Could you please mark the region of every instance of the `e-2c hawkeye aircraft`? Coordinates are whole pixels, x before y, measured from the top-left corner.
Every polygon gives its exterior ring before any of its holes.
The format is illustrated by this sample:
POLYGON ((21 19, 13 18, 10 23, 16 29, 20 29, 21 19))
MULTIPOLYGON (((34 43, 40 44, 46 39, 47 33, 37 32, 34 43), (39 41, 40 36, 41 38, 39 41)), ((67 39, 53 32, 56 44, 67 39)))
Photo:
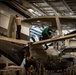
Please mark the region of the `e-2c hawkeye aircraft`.
MULTIPOLYGON (((44 64, 42 65, 46 68, 44 69, 54 69, 55 70, 60 69, 64 69, 68 67, 66 64, 68 63, 68 60, 65 60, 61 59, 61 54, 60 53, 57 55, 51 55, 53 54, 49 55, 48 55, 47 51, 45 51, 42 45, 46 43, 54 42, 59 41, 63 41, 63 40, 71 38, 76 37, 76 36, 75 32, 74 34, 72 34, 64 36, 56 37, 49 39, 38 41, 36 42, 32 42, 24 40, 20 40, 6 37, 2 36, 0 36, 0 53, 2 54, 11 60, 18 65, 20 65, 21 64, 23 59, 24 59, 24 55, 27 56, 29 55, 37 58, 35 59, 37 60, 42 64, 44 64)), ((28 22, 32 22, 38 20, 46 21, 44 20, 49 21, 51 21, 49 20, 54 21, 55 18, 56 20, 59 21, 57 19, 59 18, 57 17, 58 18, 53 17, 40 17, 38 18, 26 19, 23 21, 28 22)), ((64 19, 61 17, 60 16, 61 20, 65 20, 66 19, 70 20, 70 18, 68 18, 64 17, 64 19)), ((58 28, 60 34, 62 33, 60 32, 61 30, 62 29, 58 28)), ((57 25, 58 23, 57 21, 57 25)), ((60 27, 59 25, 58 27, 60 27)))

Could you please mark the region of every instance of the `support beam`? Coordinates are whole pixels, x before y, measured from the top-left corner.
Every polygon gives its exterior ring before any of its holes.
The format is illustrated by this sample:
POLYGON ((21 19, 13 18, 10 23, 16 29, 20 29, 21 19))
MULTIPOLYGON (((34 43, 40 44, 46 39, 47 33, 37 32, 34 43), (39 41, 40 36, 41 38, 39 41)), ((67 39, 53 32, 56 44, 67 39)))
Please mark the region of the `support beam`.
POLYGON ((62 27, 58 16, 56 15, 55 14, 56 18, 56 22, 59 33, 59 35, 62 35, 62 27))
POLYGON ((10 38, 16 38, 16 30, 15 21, 15 17, 12 15, 11 14, 9 21, 8 27, 7 36, 10 38))

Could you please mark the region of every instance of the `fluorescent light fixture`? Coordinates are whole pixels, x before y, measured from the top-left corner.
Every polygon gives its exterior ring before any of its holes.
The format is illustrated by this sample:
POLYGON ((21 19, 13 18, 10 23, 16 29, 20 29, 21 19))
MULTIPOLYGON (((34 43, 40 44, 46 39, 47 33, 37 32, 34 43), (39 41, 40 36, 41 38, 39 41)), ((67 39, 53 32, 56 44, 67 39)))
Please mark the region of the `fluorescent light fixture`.
POLYGON ((49 13, 49 15, 55 15, 55 13, 49 13))
POLYGON ((73 38, 71 39, 75 40, 75 38, 73 38))
POLYGON ((4 10, 0 10, 0 13, 4 13, 4 10))
POLYGON ((68 27, 66 28, 70 28, 72 27, 68 27))
POLYGON ((28 9, 29 12, 34 12, 34 10, 32 9, 28 9))
POLYGON ((36 22, 40 22, 40 20, 39 20, 36 22))
POLYGON ((73 13, 68 13, 71 15, 73 15, 73 13))
POLYGON ((72 53, 74 52, 70 53, 72 55, 75 53, 72 53))
POLYGON ((41 16, 41 14, 39 12, 35 11, 34 13, 39 16, 41 16))

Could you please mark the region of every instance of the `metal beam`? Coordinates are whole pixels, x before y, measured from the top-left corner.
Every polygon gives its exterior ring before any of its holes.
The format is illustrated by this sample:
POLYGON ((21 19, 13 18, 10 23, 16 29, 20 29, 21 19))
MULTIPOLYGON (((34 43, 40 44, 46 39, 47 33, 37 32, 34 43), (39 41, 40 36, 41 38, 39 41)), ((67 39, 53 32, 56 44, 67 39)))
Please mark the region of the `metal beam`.
MULTIPOLYGON (((31 5, 32 5, 33 8, 37 10, 41 13, 43 13, 43 15, 48 15, 47 11, 46 13, 44 9, 42 10, 38 7, 32 3, 28 3, 31 5)), ((43 0, 41 1, 45 2, 43 0)), ((41 7, 41 6, 40 5, 40 7, 41 7)))
POLYGON ((74 2, 75 4, 76 0, 69 0, 71 1, 64 0, 68 3, 73 3, 74 2))
POLYGON ((44 12, 34 5, 33 4, 26 1, 23 1, 30 5, 30 7, 34 9, 35 10, 36 10, 42 14, 42 15, 46 15, 44 12))
POLYGON ((44 2, 48 4, 52 9, 53 7, 53 11, 57 14, 59 12, 60 14, 60 11, 51 3, 53 2, 49 2, 49 4, 47 1, 43 0, 44 2))
POLYGON ((26 9, 29 9, 19 3, 18 1, 12 1, 13 4, 17 5, 17 7, 21 8, 25 13, 31 16, 33 15, 26 9))
POLYGON ((68 3, 69 6, 74 6, 72 5, 76 6, 76 3, 68 3))
POLYGON ((18 8, 10 2, 10 3, 5 1, 1 3, 5 4, 3 5, 6 5, 14 10, 27 18, 30 18, 30 16, 26 14, 24 13, 26 12, 19 10, 22 8, 18 8))
POLYGON ((70 10, 71 13, 74 14, 72 10, 71 9, 64 0, 62 0, 62 3, 66 6, 68 10, 70 10))
POLYGON ((47 15, 47 14, 44 9, 42 10, 40 9, 36 6, 32 4, 33 6, 39 10, 45 14, 43 15, 47 15))
POLYGON ((28 2, 33 3, 43 3, 43 0, 27 0, 28 2))
POLYGON ((62 27, 58 16, 56 15, 55 14, 56 18, 56 22, 59 33, 59 35, 62 35, 62 27))

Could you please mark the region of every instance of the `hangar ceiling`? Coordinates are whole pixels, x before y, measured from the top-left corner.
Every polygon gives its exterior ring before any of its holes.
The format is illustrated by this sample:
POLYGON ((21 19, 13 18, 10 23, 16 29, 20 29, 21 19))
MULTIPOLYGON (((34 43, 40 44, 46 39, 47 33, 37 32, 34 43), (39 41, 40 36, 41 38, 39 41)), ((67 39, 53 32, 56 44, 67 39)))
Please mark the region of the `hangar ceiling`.
POLYGON ((76 5, 75 4, 75 0, 27 0, 29 3, 44 13, 44 14, 49 15, 54 15, 56 12, 59 16, 60 15, 72 16, 76 14, 75 12, 76 8, 75 10, 76 5), (73 4, 74 2, 74 6, 73 4), (71 7, 71 5, 72 5, 72 6, 71 7))
POLYGON ((76 0, 25 0, 28 2, 33 6, 35 7, 46 15, 54 15, 56 12, 58 15, 62 15, 65 16, 63 15, 70 16, 76 15, 76 0))
POLYGON ((53 15, 57 14, 61 16, 76 16, 76 0, 10 0, 12 1, 8 0, 2 0, 0 1, 5 2, 12 5, 14 7, 19 9, 28 15, 30 15, 32 17, 37 16, 41 16, 45 15, 50 16, 48 15, 53 15))
MULTIPOLYGON (((2 3, 10 7, 21 14, 27 18, 31 17, 44 16, 54 16, 56 14, 59 16, 67 16, 76 17, 76 0, 10 0, 12 1, 8 0, 0 0, 2 3)), ((70 28, 75 29, 76 29, 76 22, 71 25, 69 22, 69 24, 65 24, 69 26, 66 27, 66 29, 72 29, 70 28)), ((63 25, 63 29, 65 29, 65 25, 64 23, 63 25)))

